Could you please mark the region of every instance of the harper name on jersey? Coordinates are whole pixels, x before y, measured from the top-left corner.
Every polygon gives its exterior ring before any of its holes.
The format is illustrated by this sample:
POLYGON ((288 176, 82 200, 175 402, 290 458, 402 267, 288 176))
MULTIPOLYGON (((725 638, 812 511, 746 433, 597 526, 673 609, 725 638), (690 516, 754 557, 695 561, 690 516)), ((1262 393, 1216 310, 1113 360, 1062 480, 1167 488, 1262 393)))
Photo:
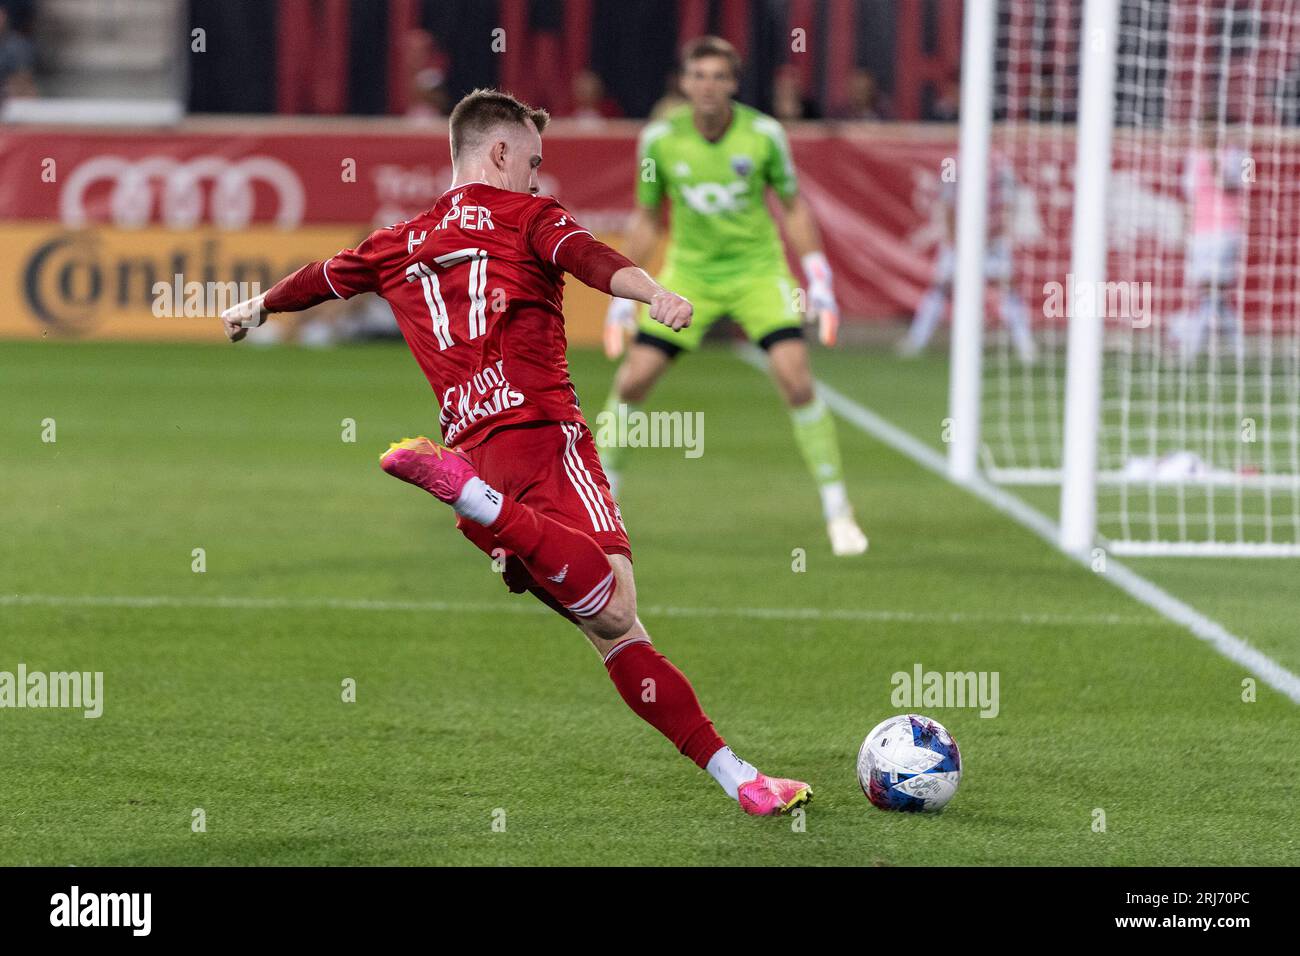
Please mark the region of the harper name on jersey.
POLYGON ((373 291, 389 302, 406 341, 438 398, 444 443, 464 448, 473 447, 499 427, 537 421, 583 421, 568 369, 562 309, 564 276, 554 257, 562 244, 576 234, 590 235, 555 199, 499 189, 480 182, 449 189, 430 209, 412 219, 375 232, 354 249, 344 250, 326 261, 323 270, 333 292, 342 298, 373 291))

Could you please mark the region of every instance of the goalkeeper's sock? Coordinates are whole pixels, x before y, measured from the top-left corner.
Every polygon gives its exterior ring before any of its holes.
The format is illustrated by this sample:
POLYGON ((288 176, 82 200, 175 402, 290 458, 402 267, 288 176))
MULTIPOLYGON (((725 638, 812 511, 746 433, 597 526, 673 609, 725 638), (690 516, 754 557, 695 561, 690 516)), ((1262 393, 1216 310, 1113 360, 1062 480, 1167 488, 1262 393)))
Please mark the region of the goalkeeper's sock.
POLYGON ((848 504, 842 478, 841 458, 833 415, 818 395, 810 404, 791 410, 791 416, 796 442, 803 458, 819 489, 825 517, 827 521, 846 510, 848 504))
MULTIPOLYGON (((617 644, 606 654, 604 662, 610 677, 623 699, 634 712, 671 741, 679 751, 702 768, 708 768, 713 757, 726 747, 725 742, 716 731, 711 720, 703 710, 691 685, 685 676, 645 638, 633 638, 617 644)), ((728 768, 735 777, 740 769, 733 766, 728 768)), ((728 785, 719 779, 725 790, 728 785)))
POLYGON ((549 594, 577 618, 594 617, 607 606, 616 589, 614 574, 606 554, 596 541, 582 532, 568 527, 505 495, 501 495, 500 513, 488 526, 499 542, 516 555, 540 588, 549 594))
POLYGON ((935 288, 925 294, 918 306, 906 339, 906 346, 909 351, 918 352, 924 348, 932 336, 942 316, 948 300, 941 289, 935 288))
POLYGON ((628 416, 642 412, 642 403, 626 402, 618 396, 616 391, 610 391, 605 407, 597 417, 597 425, 594 436, 601 460, 602 469, 610 483, 612 492, 617 496, 617 486, 626 462, 628 450, 624 440, 628 433, 628 416))

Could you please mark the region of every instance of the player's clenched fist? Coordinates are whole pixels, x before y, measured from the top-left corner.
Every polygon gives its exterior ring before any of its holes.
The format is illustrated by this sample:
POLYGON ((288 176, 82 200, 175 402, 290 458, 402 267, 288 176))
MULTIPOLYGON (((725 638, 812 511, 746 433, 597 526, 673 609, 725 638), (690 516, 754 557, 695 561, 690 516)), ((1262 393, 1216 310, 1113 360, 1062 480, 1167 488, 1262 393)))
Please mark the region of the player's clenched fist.
POLYGON ((239 341, 245 337, 249 328, 259 327, 265 320, 266 314, 263 309, 263 301, 265 297, 264 293, 251 299, 238 303, 222 312, 221 317, 227 337, 233 342, 239 341))
POLYGON ((674 331, 680 331, 690 325, 693 313, 693 306, 687 299, 667 290, 662 290, 654 294, 650 302, 649 313, 651 318, 674 331))

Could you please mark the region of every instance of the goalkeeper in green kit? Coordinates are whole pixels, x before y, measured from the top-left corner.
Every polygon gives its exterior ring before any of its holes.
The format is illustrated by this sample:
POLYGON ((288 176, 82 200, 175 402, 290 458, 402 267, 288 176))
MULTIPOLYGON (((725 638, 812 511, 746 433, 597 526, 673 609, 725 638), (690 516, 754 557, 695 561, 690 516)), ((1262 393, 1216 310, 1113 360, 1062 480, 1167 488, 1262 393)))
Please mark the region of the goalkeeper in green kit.
MULTIPOLYGON (((606 412, 615 417, 638 408, 677 354, 695 349, 712 323, 728 314, 767 355, 773 378, 790 411, 797 445, 817 485, 834 554, 857 555, 867 550, 867 539, 856 523, 844 486, 834 417, 815 391, 795 293, 796 283, 788 268, 778 229, 765 203, 769 185, 783 203, 786 232, 806 274, 809 311, 818 315, 820 340, 834 344, 839 312, 831 287, 831 276, 809 208, 798 195, 795 173, 785 133, 775 119, 734 101, 740 63, 733 46, 718 37, 702 37, 688 44, 683 54, 682 89, 689 102, 645 127, 639 141, 637 203, 624 252, 633 262, 644 263, 660 242, 660 206, 666 199, 670 207, 670 233, 666 259, 657 282, 694 304, 694 320, 689 327, 675 332, 652 321, 629 300, 614 299, 606 321, 605 351, 612 359, 623 353, 628 328, 636 327, 633 342, 617 373, 606 412)), ((622 429, 598 429, 597 438, 604 469, 616 493, 627 448, 600 440, 622 429)))

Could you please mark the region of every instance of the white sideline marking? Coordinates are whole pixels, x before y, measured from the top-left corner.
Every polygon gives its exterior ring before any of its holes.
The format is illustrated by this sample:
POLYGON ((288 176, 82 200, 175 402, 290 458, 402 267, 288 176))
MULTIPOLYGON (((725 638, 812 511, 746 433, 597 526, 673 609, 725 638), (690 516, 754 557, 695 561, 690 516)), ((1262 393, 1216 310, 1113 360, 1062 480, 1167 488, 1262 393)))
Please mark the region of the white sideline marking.
MULTIPOLYGON (((372 612, 550 614, 549 610, 535 601, 460 602, 357 599, 153 596, 0 594, 0 606, 95 607, 140 609, 185 608, 252 610, 339 610, 372 612)), ((1159 623, 1155 616, 1027 614, 1009 615, 928 612, 888 609, 750 608, 707 608, 668 606, 643 606, 638 611, 648 617, 719 618, 818 622, 829 621, 976 624, 1022 624, 1052 626, 1076 626, 1159 623)))
MULTIPOLYGON (((1300 677, 1224 627, 1108 555, 1105 573, 1099 575, 1162 616, 1184 627, 1229 660, 1243 666, 1294 703, 1300 704, 1300 677)), ((944 455, 818 379, 817 390, 829 407, 849 423, 945 479, 949 480, 944 455)), ((960 486, 1046 540, 1059 554, 1057 526, 1046 516, 1012 494, 980 477, 960 486)), ((765 372, 766 364, 757 347, 747 346, 736 350, 739 357, 749 365, 765 372)), ((1091 571, 1087 558, 1066 554, 1072 560, 1091 571)))

